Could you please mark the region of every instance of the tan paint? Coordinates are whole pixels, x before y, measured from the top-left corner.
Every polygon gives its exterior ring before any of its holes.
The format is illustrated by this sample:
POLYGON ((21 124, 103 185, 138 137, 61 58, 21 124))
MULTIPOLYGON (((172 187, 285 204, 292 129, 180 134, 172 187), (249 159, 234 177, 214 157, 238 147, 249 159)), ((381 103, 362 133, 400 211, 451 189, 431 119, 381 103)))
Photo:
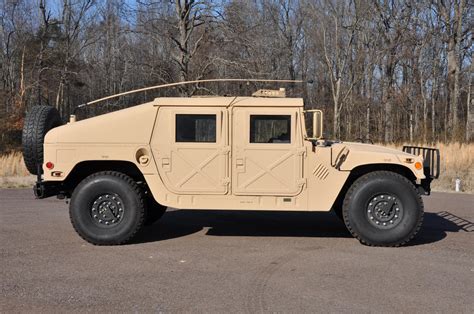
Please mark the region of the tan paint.
POLYGON ((396 164, 409 168, 419 180, 424 179, 423 170, 415 170, 414 162, 423 161, 421 157, 378 146, 355 143, 337 143, 330 146, 313 146, 307 138, 303 112, 303 100, 298 98, 214 97, 196 98, 159 98, 149 103, 58 127, 46 134, 44 160, 55 163, 54 171, 63 173, 60 177, 52 177, 52 171, 44 167, 44 181, 60 181, 65 179, 75 166, 82 161, 105 160, 129 161, 135 164, 142 173, 155 199, 161 204, 177 208, 199 209, 296 210, 329 211, 352 169, 358 166, 370 164, 396 164), (175 141, 176 114, 216 114, 216 143, 184 143, 175 141), (291 117, 291 143, 249 143, 250 115, 269 115, 283 114, 291 117))

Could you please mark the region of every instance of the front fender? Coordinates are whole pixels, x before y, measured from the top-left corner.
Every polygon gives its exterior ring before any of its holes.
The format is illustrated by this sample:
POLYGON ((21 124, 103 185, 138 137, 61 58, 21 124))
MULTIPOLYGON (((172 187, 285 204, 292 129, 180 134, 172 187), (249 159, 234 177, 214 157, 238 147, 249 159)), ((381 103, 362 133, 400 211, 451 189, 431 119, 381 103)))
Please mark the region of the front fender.
POLYGON ((426 178, 422 168, 417 170, 415 167, 415 163, 420 161, 423 165, 423 159, 421 156, 417 156, 393 149, 375 145, 354 143, 339 143, 332 146, 331 159, 332 165, 342 171, 351 171, 357 167, 369 165, 385 165, 403 167, 409 170, 416 179, 417 183, 426 178))

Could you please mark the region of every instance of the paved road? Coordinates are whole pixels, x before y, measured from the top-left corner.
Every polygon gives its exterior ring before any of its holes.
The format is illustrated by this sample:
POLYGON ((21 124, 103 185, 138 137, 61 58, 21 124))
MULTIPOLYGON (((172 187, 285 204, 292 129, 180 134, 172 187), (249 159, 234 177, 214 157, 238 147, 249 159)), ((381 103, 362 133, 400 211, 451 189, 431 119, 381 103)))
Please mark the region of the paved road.
POLYGON ((410 246, 401 248, 372 248, 363 246, 349 236, 341 222, 330 213, 286 213, 191 211, 176 210, 167 212, 161 221, 146 229, 135 244, 117 247, 97 247, 87 244, 75 234, 69 222, 66 203, 53 199, 35 201, 29 190, 0 190, 0 312, 21 311, 121 311, 174 312, 178 311, 209 312, 354 312, 474 312, 474 225, 468 221, 474 221, 474 195, 437 193, 425 199, 426 209, 425 222, 420 234, 410 246))

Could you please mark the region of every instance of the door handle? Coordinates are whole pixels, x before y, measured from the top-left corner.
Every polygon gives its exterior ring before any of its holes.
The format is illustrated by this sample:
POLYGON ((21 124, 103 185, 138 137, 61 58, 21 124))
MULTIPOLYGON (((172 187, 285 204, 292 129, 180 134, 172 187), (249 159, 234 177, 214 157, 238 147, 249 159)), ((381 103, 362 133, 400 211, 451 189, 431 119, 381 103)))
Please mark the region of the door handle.
POLYGON ((237 167, 241 167, 244 166, 244 159, 242 158, 237 158, 236 161, 236 165, 237 167))
POLYGON ((168 166, 170 165, 170 161, 169 158, 162 158, 162 166, 168 166))

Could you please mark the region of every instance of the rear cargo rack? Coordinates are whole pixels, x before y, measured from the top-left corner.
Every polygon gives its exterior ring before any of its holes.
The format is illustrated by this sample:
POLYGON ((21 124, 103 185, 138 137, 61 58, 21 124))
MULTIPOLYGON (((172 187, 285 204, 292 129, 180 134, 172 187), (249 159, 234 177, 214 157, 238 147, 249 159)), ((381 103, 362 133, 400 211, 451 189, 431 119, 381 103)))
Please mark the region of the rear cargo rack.
POLYGON ((440 170, 440 156, 439 149, 429 148, 414 146, 403 146, 403 151, 407 153, 419 156, 420 154, 424 159, 423 167, 424 169, 424 173, 427 178, 435 179, 439 178, 440 170))

